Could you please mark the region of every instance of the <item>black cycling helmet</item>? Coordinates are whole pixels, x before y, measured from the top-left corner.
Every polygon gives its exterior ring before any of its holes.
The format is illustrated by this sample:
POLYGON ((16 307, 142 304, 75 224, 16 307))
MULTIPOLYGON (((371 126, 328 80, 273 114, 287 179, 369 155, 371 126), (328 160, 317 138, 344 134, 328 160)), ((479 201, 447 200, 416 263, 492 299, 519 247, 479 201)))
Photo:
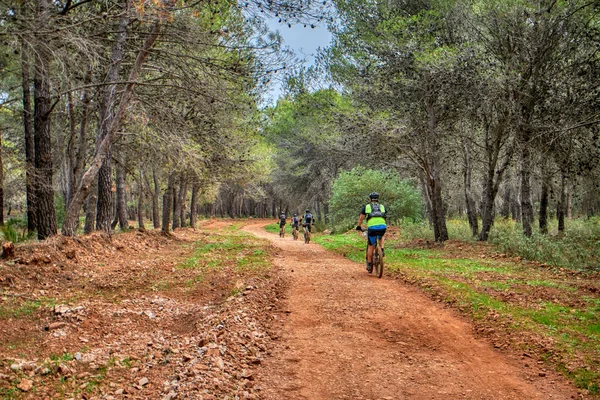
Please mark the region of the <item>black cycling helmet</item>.
POLYGON ((293 215, 294 217, 298 217, 296 216, 299 214, 295 213, 293 215))
POLYGON ((370 199, 372 200, 379 199, 379 194, 376 192, 372 192, 369 196, 370 199))
POLYGON ((306 213, 310 213, 310 210, 308 209, 305 210, 306 213))

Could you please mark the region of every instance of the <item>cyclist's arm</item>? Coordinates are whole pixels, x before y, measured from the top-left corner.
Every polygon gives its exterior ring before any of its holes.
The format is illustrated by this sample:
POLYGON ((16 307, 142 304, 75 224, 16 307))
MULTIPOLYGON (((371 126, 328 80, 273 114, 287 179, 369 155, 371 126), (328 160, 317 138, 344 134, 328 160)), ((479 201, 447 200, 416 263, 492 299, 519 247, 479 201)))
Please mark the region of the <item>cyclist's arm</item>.
POLYGON ((366 215, 361 213, 358 220, 357 226, 361 226, 362 223, 365 217, 365 216, 366 215))

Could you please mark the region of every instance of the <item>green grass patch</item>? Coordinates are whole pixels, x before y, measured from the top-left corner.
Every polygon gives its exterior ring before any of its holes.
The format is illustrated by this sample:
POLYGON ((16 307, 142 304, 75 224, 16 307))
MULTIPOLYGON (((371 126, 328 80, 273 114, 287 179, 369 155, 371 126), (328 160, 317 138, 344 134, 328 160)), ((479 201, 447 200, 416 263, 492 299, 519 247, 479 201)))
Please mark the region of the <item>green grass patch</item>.
MULTIPOLYGON (((581 277, 565 275, 551 269, 539 268, 526 264, 509 262, 505 259, 481 258, 476 250, 473 255, 466 252, 462 258, 456 258, 456 252, 447 253, 442 249, 405 248, 388 239, 386 243, 386 269, 392 273, 402 276, 405 281, 416 283, 423 290, 456 306, 476 321, 484 320, 513 337, 518 337, 524 334, 536 336, 542 341, 549 339, 553 346, 548 352, 548 362, 554 362, 557 370, 571 361, 585 360, 586 368, 571 371, 563 370, 579 387, 597 393, 600 382, 600 297, 579 291, 581 277)), ((354 232, 344 234, 328 235, 314 235, 313 240, 328 249, 357 262, 363 262, 365 257, 365 238, 354 232)), ((523 350, 536 351, 535 344, 523 344, 523 350)))
POLYGON ((24 300, 17 298, 9 298, 0 305, 0 319, 17 318, 31 316, 43 308, 56 306, 56 300, 52 298, 42 298, 35 300, 24 300))
POLYGON ((206 273, 215 272, 227 268, 231 269, 238 273, 262 273, 271 268, 270 253, 267 246, 267 242, 240 230, 243 223, 239 222, 217 231, 210 231, 210 235, 202 240, 195 243, 193 255, 177 266, 181 269, 193 270, 197 274, 185 282, 186 287, 192 287, 204 281, 206 273))

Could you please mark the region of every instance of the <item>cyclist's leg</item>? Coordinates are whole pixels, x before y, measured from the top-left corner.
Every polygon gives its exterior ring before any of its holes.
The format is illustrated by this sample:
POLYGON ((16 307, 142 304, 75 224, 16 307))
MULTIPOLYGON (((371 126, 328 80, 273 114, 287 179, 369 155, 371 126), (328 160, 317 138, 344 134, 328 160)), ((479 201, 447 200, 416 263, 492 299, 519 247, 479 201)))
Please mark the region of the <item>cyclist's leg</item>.
POLYGON ((367 261, 370 263, 374 262, 373 261, 374 245, 376 244, 376 240, 377 236, 373 234, 372 230, 367 229, 367 261))

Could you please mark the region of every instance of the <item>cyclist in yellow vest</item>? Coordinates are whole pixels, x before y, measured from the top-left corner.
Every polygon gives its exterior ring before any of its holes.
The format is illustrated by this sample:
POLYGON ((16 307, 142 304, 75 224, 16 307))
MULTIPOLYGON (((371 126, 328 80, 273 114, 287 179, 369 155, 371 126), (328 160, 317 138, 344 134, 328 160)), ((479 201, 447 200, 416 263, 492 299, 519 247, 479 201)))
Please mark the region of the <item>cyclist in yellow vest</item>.
POLYGON ((382 251, 383 253, 384 245, 384 236, 387 227, 386 222, 386 211, 384 206, 379 203, 379 196, 377 192, 373 192, 369 195, 370 203, 364 206, 359 217, 356 230, 362 231, 361 225, 366 216, 368 229, 367 232, 367 264, 366 268, 369 273, 371 273, 373 268, 372 264, 373 260, 374 244, 375 246, 378 236, 380 240, 382 251))

